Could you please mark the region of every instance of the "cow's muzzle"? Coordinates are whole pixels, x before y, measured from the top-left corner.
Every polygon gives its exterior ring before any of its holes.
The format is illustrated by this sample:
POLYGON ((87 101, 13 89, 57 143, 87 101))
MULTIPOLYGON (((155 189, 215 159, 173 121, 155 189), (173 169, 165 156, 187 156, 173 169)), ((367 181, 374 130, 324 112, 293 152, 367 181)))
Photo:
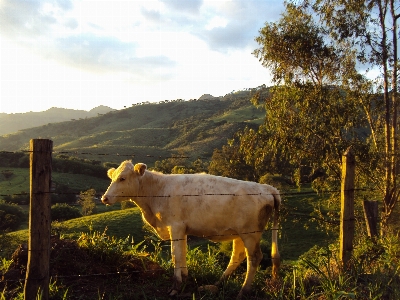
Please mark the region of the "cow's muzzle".
POLYGON ((109 200, 107 197, 108 196, 103 195, 101 199, 102 203, 106 205, 110 205, 109 200))

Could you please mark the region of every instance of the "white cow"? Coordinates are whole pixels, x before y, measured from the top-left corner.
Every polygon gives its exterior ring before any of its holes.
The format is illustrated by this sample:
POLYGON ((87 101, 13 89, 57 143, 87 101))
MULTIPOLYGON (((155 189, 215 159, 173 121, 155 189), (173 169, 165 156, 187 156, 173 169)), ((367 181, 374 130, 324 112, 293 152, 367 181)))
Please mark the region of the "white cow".
POLYGON ((271 252, 273 268, 272 275, 276 278, 280 262, 277 240, 278 220, 280 201, 279 190, 269 185, 243 181, 204 174, 182 174, 166 175, 148 170, 146 165, 142 163, 134 165, 129 161, 125 161, 116 169, 108 169, 108 175, 112 181, 108 189, 101 199, 104 204, 109 205, 129 199, 137 204, 141 211, 143 218, 163 240, 171 240, 171 250, 174 267, 174 284, 169 295, 178 294, 182 280, 182 276, 187 276, 188 272, 186 263, 187 241, 187 235, 205 237, 213 241, 222 241, 233 240, 233 250, 229 265, 221 277, 219 282, 225 280, 247 256, 247 274, 239 296, 250 290, 258 266, 262 258, 260 243, 262 233, 274 209, 275 211, 272 232, 272 248, 271 252))

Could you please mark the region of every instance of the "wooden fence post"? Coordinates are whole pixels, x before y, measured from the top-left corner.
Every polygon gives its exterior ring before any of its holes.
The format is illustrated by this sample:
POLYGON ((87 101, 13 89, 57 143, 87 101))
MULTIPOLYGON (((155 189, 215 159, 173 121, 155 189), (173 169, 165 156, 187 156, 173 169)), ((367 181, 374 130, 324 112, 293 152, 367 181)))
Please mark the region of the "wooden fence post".
POLYGON ((367 227, 368 236, 373 238, 377 236, 378 234, 377 224, 378 220, 378 202, 376 201, 372 201, 364 200, 363 203, 363 208, 365 220, 367 227))
POLYGON ((50 249, 51 223, 50 209, 51 205, 50 185, 51 183, 52 153, 53 141, 45 139, 32 139, 30 142, 30 196, 29 229, 28 260, 24 290, 24 300, 33 300, 40 296, 40 299, 47 300, 49 296, 49 271, 50 249))
POLYGON ((355 157, 353 152, 350 147, 342 156, 342 167, 341 190, 341 208, 340 231, 340 260, 344 268, 346 268, 351 256, 353 248, 354 231, 355 227, 354 210, 354 191, 355 169, 355 157))

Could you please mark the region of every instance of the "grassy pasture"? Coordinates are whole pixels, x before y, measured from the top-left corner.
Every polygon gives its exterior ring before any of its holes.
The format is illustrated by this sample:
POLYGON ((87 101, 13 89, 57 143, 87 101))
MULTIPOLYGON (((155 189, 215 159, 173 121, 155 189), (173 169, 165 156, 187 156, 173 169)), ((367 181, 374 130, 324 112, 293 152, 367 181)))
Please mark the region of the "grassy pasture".
MULTIPOLYGON (((24 193, 29 193, 30 189, 29 183, 30 179, 29 168, 8 168, 0 167, 0 194, 3 195, 10 195, 24 193), (9 179, 4 178, 1 172, 5 170, 11 170, 13 174, 9 179)), ((108 179, 95 178, 95 177, 79 174, 62 173, 52 172, 52 181, 56 184, 61 184, 68 185, 72 190, 81 191, 85 191, 92 188, 99 192, 106 190, 110 182, 108 179)))
MULTIPOLYGON (((275 282, 270 279, 269 250, 271 231, 266 228, 261 245, 266 258, 262 263, 254 281, 252 294, 245 299, 397 299, 400 294, 398 267, 398 240, 394 239, 386 244, 366 242, 359 244, 355 242, 353 269, 348 273, 341 275, 333 252, 338 244, 330 244, 337 239, 335 232, 329 236, 319 231, 315 223, 308 217, 302 217, 307 211, 311 213, 314 204, 324 202, 323 198, 305 189, 306 193, 296 193, 292 190, 283 192, 283 202, 279 245, 282 261, 280 282, 275 282)), ((139 257, 146 257, 158 263, 165 272, 164 276, 148 277, 145 272, 143 278, 116 278, 111 286, 108 277, 99 283, 100 278, 86 279, 77 279, 68 283, 54 282, 51 287, 53 295, 58 295, 58 299, 77 299, 81 286, 87 286, 87 293, 92 292, 78 299, 140 299, 168 299, 165 292, 170 285, 172 269, 168 243, 147 243, 146 253, 138 252, 139 257)), ((229 259, 224 254, 228 254, 229 248, 228 244, 208 243, 203 240, 191 239, 187 256, 189 275, 188 281, 183 288, 181 297, 195 299, 234 299, 244 279, 246 264, 242 263, 236 271, 215 294, 195 292, 200 285, 212 284, 219 278, 229 259)), ((106 232, 107 236, 111 236, 125 240, 127 236, 133 237, 134 243, 138 243, 151 234, 143 228, 143 222, 138 208, 109 211, 118 207, 104 207, 103 213, 71 220, 52 225, 59 228, 63 237, 71 239, 92 238, 91 232, 106 232)), ((21 230, 7 234, 10 239, 10 246, 8 250, 15 249, 19 243, 27 240, 28 230, 21 230)), ((96 238, 92 247, 104 247, 104 255, 113 255, 109 248, 96 238)), ((5 264, 10 253, 3 250, 0 254, 5 264)), ((23 299, 20 292, 15 299, 23 299)))

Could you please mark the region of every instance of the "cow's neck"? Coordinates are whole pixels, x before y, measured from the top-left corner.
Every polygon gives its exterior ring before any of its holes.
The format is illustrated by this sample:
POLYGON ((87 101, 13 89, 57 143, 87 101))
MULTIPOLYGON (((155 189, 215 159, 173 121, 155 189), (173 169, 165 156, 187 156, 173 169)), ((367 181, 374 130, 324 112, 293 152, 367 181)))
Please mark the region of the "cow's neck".
POLYGON ((134 201, 139 207, 144 208, 149 206, 153 206, 157 201, 161 201, 165 200, 164 198, 159 196, 166 196, 162 193, 164 192, 163 186, 164 186, 163 180, 165 175, 148 171, 146 171, 145 175, 139 178, 139 188, 137 193, 138 197, 134 201))
POLYGON ((133 200, 137 205, 140 209, 144 217, 149 224, 154 228, 156 227, 156 221, 155 212, 159 207, 166 200, 163 196, 163 183, 164 175, 148 171, 147 170, 145 175, 139 179, 139 185, 138 196, 133 200))

